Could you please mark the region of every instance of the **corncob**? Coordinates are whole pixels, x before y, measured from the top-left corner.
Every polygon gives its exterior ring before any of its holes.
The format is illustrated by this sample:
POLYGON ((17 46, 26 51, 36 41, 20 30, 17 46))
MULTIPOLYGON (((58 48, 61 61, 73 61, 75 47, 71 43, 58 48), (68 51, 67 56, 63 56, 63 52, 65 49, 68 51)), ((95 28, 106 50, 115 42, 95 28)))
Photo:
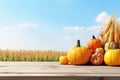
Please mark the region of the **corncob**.
POLYGON ((104 41, 102 42, 106 43, 108 41, 110 34, 110 28, 104 35, 104 41))
POLYGON ((110 29, 112 22, 112 17, 110 17, 109 20, 106 25, 103 31, 104 31, 104 33, 108 32, 109 28, 110 29))
POLYGON ((118 25, 116 21, 115 20, 115 24, 114 28, 115 26, 115 31, 114 40, 116 44, 119 44, 120 36, 119 38, 119 33, 120 31, 118 29, 118 25))
POLYGON ((114 29, 113 22, 110 29, 110 35, 108 41, 110 42, 114 41, 114 29))
MULTIPOLYGON (((120 40, 120 24, 118 22, 118 36, 120 40)), ((120 42, 120 41, 119 40, 119 42, 120 42)))

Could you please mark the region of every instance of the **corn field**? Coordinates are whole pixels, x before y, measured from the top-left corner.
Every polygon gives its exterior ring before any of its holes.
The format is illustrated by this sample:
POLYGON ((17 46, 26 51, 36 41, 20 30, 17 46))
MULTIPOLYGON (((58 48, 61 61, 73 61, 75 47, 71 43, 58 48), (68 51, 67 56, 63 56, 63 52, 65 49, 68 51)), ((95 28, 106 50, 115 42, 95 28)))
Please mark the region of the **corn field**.
POLYGON ((0 50, 0 61, 58 61, 60 56, 62 55, 66 55, 66 52, 55 51, 47 50, 42 50, 44 51, 40 50, 0 50))

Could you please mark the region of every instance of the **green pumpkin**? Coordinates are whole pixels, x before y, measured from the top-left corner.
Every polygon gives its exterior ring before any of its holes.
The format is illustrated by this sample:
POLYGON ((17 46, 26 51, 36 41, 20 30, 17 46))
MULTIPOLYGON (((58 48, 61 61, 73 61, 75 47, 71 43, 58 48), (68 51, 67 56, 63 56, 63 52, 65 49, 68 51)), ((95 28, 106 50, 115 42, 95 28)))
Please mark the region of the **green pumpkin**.
POLYGON ((96 48, 95 52, 98 53, 103 53, 104 55, 104 49, 101 47, 97 48, 96 48))
POLYGON ((110 49, 116 49, 117 47, 116 43, 114 42, 106 42, 105 45, 104 49, 105 47, 105 51, 106 51, 110 49))

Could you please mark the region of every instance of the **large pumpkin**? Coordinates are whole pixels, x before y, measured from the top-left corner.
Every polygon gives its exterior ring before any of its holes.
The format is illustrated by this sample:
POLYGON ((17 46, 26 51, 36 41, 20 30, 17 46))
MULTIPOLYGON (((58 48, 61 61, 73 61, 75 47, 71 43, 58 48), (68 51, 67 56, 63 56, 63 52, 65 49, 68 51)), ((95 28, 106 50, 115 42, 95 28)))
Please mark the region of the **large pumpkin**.
POLYGON ((107 50, 104 56, 104 60, 105 64, 110 65, 111 65, 115 66, 120 65, 120 49, 111 49, 107 50))
POLYGON ((87 44, 88 48, 94 52, 95 52, 96 48, 102 47, 102 42, 99 38, 95 38, 94 34, 91 39, 88 40, 87 44))
POLYGON ((91 54, 88 48, 84 46, 80 46, 80 40, 77 41, 77 46, 73 47, 68 51, 67 55, 68 59, 71 64, 79 65, 80 64, 84 64, 88 63, 88 62, 90 58, 91 54))
POLYGON ((110 49, 116 49, 117 47, 116 43, 114 42, 106 42, 105 45, 105 49, 106 51, 110 49))

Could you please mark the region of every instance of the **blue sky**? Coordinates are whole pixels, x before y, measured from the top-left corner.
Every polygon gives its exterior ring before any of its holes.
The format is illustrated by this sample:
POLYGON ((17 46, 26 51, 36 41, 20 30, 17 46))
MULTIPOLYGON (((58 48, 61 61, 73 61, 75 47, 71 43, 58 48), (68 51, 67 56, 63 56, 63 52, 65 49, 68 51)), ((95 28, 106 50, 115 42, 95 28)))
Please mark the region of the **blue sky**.
POLYGON ((81 40, 81 45, 85 45, 86 47, 87 40, 93 35, 98 36, 98 34, 100 30, 105 24, 110 15, 114 12, 116 13, 116 17, 120 20, 120 13, 119 8, 120 10, 119 0, 113 1, 115 0, 0 0, 0 48, 3 49, 35 49, 46 50, 50 49, 52 50, 67 51, 68 49, 76 44, 76 40, 79 39, 81 40))

